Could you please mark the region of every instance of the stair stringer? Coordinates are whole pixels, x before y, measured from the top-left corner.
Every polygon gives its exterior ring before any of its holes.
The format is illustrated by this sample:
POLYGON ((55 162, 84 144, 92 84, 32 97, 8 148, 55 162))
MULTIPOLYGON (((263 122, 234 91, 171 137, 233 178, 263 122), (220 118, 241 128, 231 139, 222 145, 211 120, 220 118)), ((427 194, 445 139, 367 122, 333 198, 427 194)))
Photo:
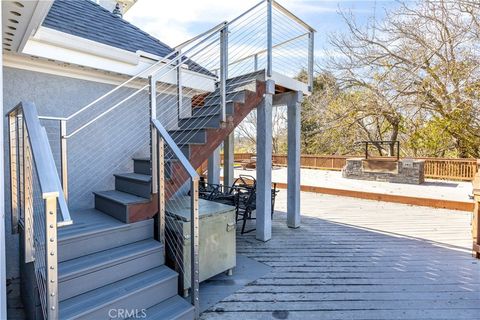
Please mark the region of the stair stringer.
MULTIPOLYGON (((233 113, 230 121, 219 128, 209 128, 205 129, 207 138, 205 144, 189 144, 190 154, 189 160, 194 169, 198 169, 221 144, 228 135, 232 133, 237 126, 243 121, 248 114, 260 104, 263 100, 266 89, 266 85, 264 81, 256 80, 256 91, 247 91, 244 103, 237 102, 233 103, 233 113)), ((165 190, 166 198, 170 199, 189 178, 181 163, 175 161, 172 165, 172 170, 173 174, 171 179, 167 183, 165 190)))

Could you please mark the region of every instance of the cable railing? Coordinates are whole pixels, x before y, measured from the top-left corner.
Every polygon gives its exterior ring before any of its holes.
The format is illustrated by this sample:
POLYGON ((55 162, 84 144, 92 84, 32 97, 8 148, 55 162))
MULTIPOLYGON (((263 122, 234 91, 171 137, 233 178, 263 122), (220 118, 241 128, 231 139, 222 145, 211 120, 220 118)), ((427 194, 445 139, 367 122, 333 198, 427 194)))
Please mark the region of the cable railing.
POLYGON ((142 155, 150 157, 152 164, 152 194, 158 195, 160 217, 158 226, 161 241, 166 244, 167 251, 183 282, 184 295, 190 294, 198 316, 198 286, 201 276, 198 264, 198 177, 193 171, 202 164, 204 155, 192 154, 192 146, 202 144, 206 153, 217 148, 220 141, 206 143, 206 128, 220 128, 225 135, 233 131, 232 120, 237 101, 242 101, 249 92, 256 92, 258 79, 263 81, 277 74, 306 82, 311 91, 313 80, 313 29, 276 2, 271 0, 264 0, 229 22, 223 22, 192 39, 178 46, 169 54, 143 71, 107 91, 98 98, 67 116, 41 116, 41 121, 53 122, 52 129, 59 150, 57 160, 60 170, 63 189, 71 207, 76 207, 91 201, 91 190, 98 190, 108 183, 112 173, 128 168, 126 156, 142 155), (188 206, 191 228, 187 236, 178 223, 175 213, 184 211, 188 206), (188 254, 182 251, 184 243, 188 243, 191 249, 188 254), (91 165, 99 162, 105 165, 91 165))
POLYGON ((58 319, 58 288, 57 227, 68 225, 72 223, 61 186, 59 177, 45 129, 41 126, 35 105, 28 102, 21 102, 7 114, 9 127, 9 154, 11 194, 12 232, 20 232, 23 236, 21 242, 24 250, 22 254, 25 263, 33 263, 43 315, 45 319, 58 319), (61 212, 57 216, 57 206, 61 212))

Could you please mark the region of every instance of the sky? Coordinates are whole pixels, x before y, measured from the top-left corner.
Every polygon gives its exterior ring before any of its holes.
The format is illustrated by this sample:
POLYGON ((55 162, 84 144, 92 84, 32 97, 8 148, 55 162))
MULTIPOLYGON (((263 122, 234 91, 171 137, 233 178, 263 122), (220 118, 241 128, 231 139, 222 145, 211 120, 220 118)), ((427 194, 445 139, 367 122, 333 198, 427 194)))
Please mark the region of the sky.
MULTIPOLYGON (((126 14, 123 18, 156 37, 168 45, 173 47, 218 24, 223 21, 233 19, 259 2, 259 0, 177 0, 170 1, 159 0, 139 0, 126 14)), ((338 14, 339 10, 351 11, 359 24, 364 25, 374 18, 381 20, 385 15, 385 11, 394 9, 397 3, 393 0, 280 0, 278 2, 288 9, 317 30, 315 42, 315 53, 318 58, 329 52, 328 34, 332 32, 346 32, 345 25, 338 14)))

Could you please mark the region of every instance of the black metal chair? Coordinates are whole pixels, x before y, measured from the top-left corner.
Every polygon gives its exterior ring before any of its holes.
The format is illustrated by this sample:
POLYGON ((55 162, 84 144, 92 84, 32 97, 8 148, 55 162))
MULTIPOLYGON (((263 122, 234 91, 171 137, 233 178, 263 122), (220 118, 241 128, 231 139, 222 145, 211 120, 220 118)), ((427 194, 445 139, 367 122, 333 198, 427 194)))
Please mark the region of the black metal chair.
MULTIPOLYGON (((255 230, 255 228, 245 231, 246 224, 248 220, 254 220, 257 218, 252 214, 256 209, 256 182, 254 188, 237 187, 239 191, 238 191, 236 199, 236 221, 242 220, 242 225, 241 234, 248 233, 255 230)), ((272 190, 271 188, 271 217, 273 220, 274 209, 276 196, 279 191, 276 187, 276 183, 275 182, 272 190)))
POLYGON ((235 199, 236 205, 236 221, 238 222, 240 217, 242 221, 241 235, 242 234, 248 233, 255 230, 255 228, 245 231, 247 220, 252 220, 257 219, 252 214, 255 209, 256 211, 256 189, 243 187, 237 187, 237 191, 235 199))
MULTIPOLYGON (((199 196, 204 199, 234 206, 235 208, 236 222, 242 221, 241 235, 255 230, 255 228, 249 230, 245 230, 247 221, 256 219, 252 212, 256 210, 256 180, 253 176, 245 175, 240 175, 230 187, 218 184, 210 184, 201 179, 199 186, 199 196)), ((271 217, 273 218, 275 199, 279 191, 277 190, 276 183, 274 183, 271 195, 272 195, 271 206, 271 217)))

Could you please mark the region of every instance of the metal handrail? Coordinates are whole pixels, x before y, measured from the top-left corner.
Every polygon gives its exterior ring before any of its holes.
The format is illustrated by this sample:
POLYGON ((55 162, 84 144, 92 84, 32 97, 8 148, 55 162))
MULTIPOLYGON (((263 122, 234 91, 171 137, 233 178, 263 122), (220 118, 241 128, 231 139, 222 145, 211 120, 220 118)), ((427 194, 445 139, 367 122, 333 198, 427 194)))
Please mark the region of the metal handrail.
POLYGON ((23 116, 26 127, 28 131, 28 137, 31 145, 34 162, 38 174, 39 182, 43 198, 45 199, 53 196, 58 197, 58 203, 61 210, 62 220, 56 226, 63 226, 73 224, 65 199, 58 174, 49 142, 45 132, 40 123, 36 107, 32 102, 28 102, 22 101, 7 114, 9 116, 17 112, 21 111, 23 116))
POLYGON ((200 179, 198 174, 189 161, 185 156, 178 146, 177 146, 172 137, 168 134, 167 130, 163 127, 159 120, 155 119, 151 119, 152 123, 160 135, 171 149, 180 162, 187 172, 191 179, 200 179))
POLYGON ((206 31, 178 45, 173 48, 178 52, 188 45, 208 34, 214 33, 222 29, 223 29, 224 26, 229 23, 228 21, 224 21, 206 31))
POLYGON ((47 319, 58 319, 58 244, 57 239, 58 227, 73 224, 66 202, 45 128, 41 126, 36 107, 32 102, 21 102, 7 114, 9 126, 11 197, 12 232, 18 232, 18 224, 22 221, 23 237, 24 263, 33 263, 43 317, 47 319), (62 222, 57 220, 57 206, 61 210, 62 222))

